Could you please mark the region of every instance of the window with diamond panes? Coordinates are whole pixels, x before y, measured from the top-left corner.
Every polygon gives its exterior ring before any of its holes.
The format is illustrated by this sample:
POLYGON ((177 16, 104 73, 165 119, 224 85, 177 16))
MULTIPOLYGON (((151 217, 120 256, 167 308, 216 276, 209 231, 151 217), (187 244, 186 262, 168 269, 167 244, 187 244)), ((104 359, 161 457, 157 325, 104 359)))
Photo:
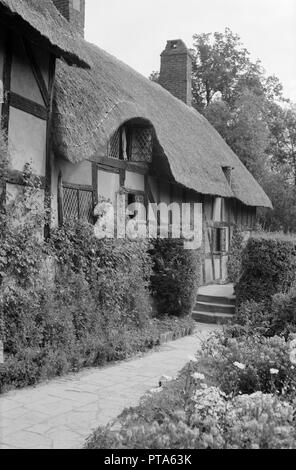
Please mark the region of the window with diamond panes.
POLYGON ((149 128, 140 128, 134 127, 132 134, 132 138, 131 153, 130 157, 131 161, 138 162, 151 162, 152 158, 152 149, 153 141, 152 130, 149 128))
POLYGON ((93 218, 93 191, 79 189, 68 187, 63 187, 63 217, 64 221, 71 220, 85 220, 92 224, 93 218))

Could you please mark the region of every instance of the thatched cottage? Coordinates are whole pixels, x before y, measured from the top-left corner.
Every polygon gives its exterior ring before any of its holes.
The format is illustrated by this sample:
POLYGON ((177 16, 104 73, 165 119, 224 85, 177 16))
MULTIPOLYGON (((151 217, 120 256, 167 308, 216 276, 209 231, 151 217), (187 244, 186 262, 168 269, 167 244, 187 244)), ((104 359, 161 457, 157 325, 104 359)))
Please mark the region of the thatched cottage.
MULTIPOLYGON (((24 68, 15 69, 14 73, 23 79, 8 80, 9 58, 4 69, 4 89, 12 91, 1 109, 6 123, 9 108, 9 141, 23 157, 13 159, 17 171, 25 161, 33 156, 36 174, 44 176, 46 192, 52 196, 52 218, 60 223, 71 217, 92 219, 94 208, 100 196, 114 200, 118 191, 124 191, 127 204, 134 201, 152 202, 199 202, 203 204, 205 258, 203 268, 203 283, 222 282, 227 279, 226 262, 233 226, 238 223, 244 230, 251 230, 255 225, 257 207, 271 207, 270 201, 260 186, 208 121, 191 107, 191 56, 181 40, 169 41, 161 57, 160 84, 153 83, 106 52, 84 40, 85 0, 0 0, 1 21, 7 26, 7 20, 26 26, 22 31, 28 33, 29 43, 40 46, 35 56, 44 64, 48 64, 48 57, 62 57, 56 63, 53 109, 51 113, 51 91, 54 71, 52 62, 49 88, 39 84, 40 76, 49 77, 42 68, 30 77, 37 84, 20 90, 13 88, 30 79, 24 68), (28 110, 28 106, 20 111, 12 98, 16 92, 28 100, 36 102, 39 111, 44 108, 44 119, 28 110), (21 112, 25 123, 14 122, 16 112, 21 112), (74 30, 80 34, 80 40, 74 35, 74 30), (50 143, 48 131, 52 124, 50 143)), ((0 35, 0 51, 4 49, 5 40, 0 35)), ((18 45, 19 55, 28 52, 18 45)), ((0 74, 3 67, 0 52, 0 74)))

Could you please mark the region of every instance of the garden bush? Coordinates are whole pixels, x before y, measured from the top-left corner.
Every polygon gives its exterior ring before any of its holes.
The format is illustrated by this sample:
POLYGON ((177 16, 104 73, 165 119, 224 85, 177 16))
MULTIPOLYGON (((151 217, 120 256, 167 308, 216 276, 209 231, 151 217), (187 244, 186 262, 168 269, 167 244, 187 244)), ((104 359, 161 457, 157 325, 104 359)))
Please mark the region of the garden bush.
POLYGON ((51 244, 61 272, 70 270, 83 273, 90 288, 91 294, 109 328, 112 327, 112 322, 124 324, 135 322, 139 325, 143 325, 151 315, 151 303, 149 286, 152 264, 148 252, 149 244, 144 240, 99 240, 93 235, 93 226, 80 222, 72 222, 54 230, 51 235, 51 244))
POLYGON ((288 293, 284 294, 283 293, 272 295, 271 304, 264 302, 247 301, 243 303, 238 307, 234 318, 232 327, 227 330, 232 330, 232 334, 237 336, 248 335, 256 335, 260 334, 267 337, 278 335, 283 336, 288 339, 291 334, 296 333, 296 289, 294 286, 288 293))
POLYGON ((275 334, 273 326, 274 317, 270 307, 268 307, 264 301, 260 302, 250 301, 245 301, 236 309, 236 313, 233 322, 233 326, 227 329, 228 331, 232 330, 233 334, 236 330, 237 336, 244 335, 256 335, 260 334, 267 337, 272 336, 275 334))
POLYGON ((238 307, 246 301, 251 301, 260 302, 265 301, 268 307, 272 301, 272 296, 278 293, 287 293, 296 281, 296 251, 295 238, 272 234, 261 234, 251 238, 243 252, 242 267, 242 273, 236 291, 238 307))
POLYGON ((273 393, 294 399, 295 397, 296 374, 294 366, 291 362, 291 355, 290 344, 283 338, 276 336, 269 338, 259 335, 246 335, 231 337, 232 328, 229 333, 227 330, 221 333, 217 333, 204 343, 202 350, 199 354, 199 363, 203 370, 209 382, 219 386, 227 394, 250 394, 259 391, 263 393, 273 393))
POLYGON ((273 334, 281 334, 288 338, 291 333, 296 333, 296 287, 293 287, 289 292, 285 294, 281 293, 273 296, 271 309, 272 315, 272 330, 273 334))
POLYGON ((153 260, 153 272, 151 278, 151 288, 152 294, 155 300, 157 315, 161 317, 165 315, 182 316, 190 314, 196 299, 197 291, 200 282, 201 258, 200 250, 188 250, 184 249, 184 241, 181 239, 158 239, 153 241, 153 246, 150 252, 153 260))
POLYGON ((228 280, 236 285, 238 282, 241 274, 242 260, 243 242, 244 238, 242 233, 239 228, 235 225, 232 237, 228 256, 227 267, 228 276, 228 280))

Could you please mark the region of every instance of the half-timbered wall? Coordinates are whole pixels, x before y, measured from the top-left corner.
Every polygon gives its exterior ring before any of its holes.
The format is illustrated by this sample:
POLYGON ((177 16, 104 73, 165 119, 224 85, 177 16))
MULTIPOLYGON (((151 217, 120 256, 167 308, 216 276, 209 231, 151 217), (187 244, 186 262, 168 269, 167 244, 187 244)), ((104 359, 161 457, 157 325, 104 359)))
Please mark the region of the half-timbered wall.
POLYGON ((7 192, 14 193, 17 187, 23 184, 22 173, 25 165, 30 164, 34 175, 40 177, 44 194, 50 195, 51 166, 50 155, 50 135, 51 113, 55 67, 55 57, 48 51, 32 44, 27 36, 23 36, 20 30, 17 34, 14 30, 1 27, 0 40, 0 77, 3 90, 1 108, 2 127, 7 132, 10 158, 10 169, 7 184, 7 192))
POLYGON ((234 199, 226 199, 210 196, 206 196, 204 200, 204 261, 203 274, 204 284, 217 283, 222 283, 227 281, 227 266, 228 254, 233 233, 234 226, 237 225, 247 235, 254 229, 256 221, 256 208, 246 206, 234 199))

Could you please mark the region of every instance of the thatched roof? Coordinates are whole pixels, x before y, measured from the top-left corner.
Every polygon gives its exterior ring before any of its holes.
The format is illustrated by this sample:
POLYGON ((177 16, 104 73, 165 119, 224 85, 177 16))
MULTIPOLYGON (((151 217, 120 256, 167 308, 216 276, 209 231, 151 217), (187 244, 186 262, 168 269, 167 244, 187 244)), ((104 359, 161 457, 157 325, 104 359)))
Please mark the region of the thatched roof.
POLYGON ((134 70, 99 48, 83 41, 93 65, 90 70, 71 69, 62 63, 58 63, 56 83, 54 145, 55 151, 72 162, 77 162, 82 160, 105 155, 107 142, 116 129, 126 121, 135 118, 143 118, 151 122, 154 127, 159 143, 168 162, 175 181, 199 193, 236 198, 247 205, 271 207, 271 202, 259 185, 222 138, 203 116, 174 97, 159 85, 148 80, 134 70), (221 167, 233 166, 233 184, 231 188, 221 167))
POLYGON ((54 52, 56 56, 64 58, 70 65, 75 64, 87 68, 89 59, 85 50, 82 49, 80 41, 77 34, 64 17, 59 12, 54 5, 51 0, 0 0, 0 14, 6 14, 12 17, 30 31, 35 39, 38 43, 42 42, 54 52))

